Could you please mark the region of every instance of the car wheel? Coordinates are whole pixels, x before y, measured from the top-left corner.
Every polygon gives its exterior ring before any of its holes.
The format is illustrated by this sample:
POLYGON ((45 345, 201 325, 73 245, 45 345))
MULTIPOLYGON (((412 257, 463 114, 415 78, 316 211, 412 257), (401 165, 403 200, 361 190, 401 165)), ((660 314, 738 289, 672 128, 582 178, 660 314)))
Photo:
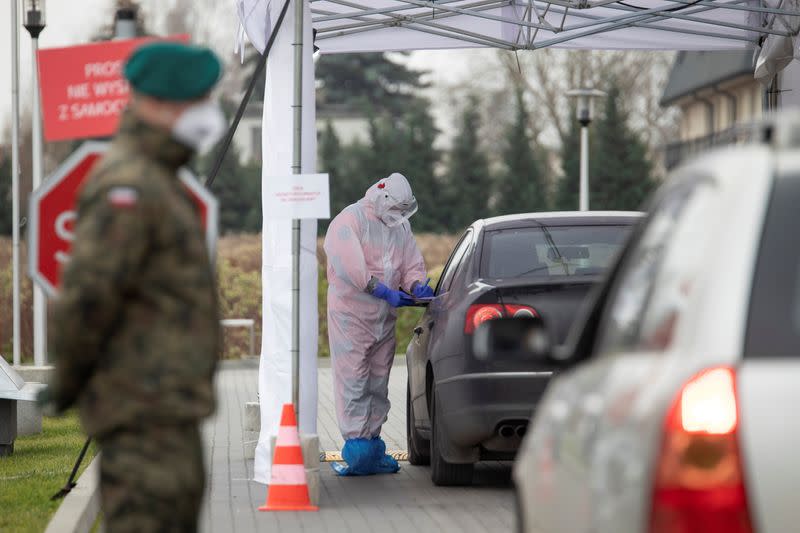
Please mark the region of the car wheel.
POLYGON ((461 486, 470 485, 472 481, 474 464, 457 464, 449 463, 442 458, 441 450, 448 440, 444 432, 444 428, 436 421, 441 420, 437 395, 434 387, 431 400, 431 430, 430 449, 431 477, 434 484, 438 486, 461 486))
POLYGON ((430 464, 430 456, 429 441, 420 437, 416 430, 415 419, 411 400, 410 385, 407 388, 406 415, 408 457, 410 464, 417 466, 426 465, 430 464))

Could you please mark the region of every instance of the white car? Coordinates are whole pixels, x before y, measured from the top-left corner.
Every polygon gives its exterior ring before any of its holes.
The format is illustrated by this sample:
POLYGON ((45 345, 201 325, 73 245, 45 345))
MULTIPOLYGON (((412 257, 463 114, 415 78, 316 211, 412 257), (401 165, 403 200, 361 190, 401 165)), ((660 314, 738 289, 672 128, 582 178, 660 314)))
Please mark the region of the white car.
POLYGON ((676 171, 651 200, 647 217, 636 230, 606 284, 591 297, 561 356, 565 368, 547 390, 520 451, 513 475, 519 506, 521 531, 571 533, 787 533, 800 531, 800 420, 795 409, 800 406, 800 150, 788 145, 800 141, 800 121, 768 124, 759 130, 767 142, 737 146, 712 153, 676 171))

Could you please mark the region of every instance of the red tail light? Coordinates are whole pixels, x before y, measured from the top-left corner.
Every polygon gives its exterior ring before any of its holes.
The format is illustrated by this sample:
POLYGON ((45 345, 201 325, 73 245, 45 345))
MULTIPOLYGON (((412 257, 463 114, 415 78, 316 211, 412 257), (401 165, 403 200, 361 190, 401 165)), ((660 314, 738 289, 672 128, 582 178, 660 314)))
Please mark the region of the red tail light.
POLYGON ((650 533, 752 533, 737 435, 739 424, 734 370, 727 367, 715 367, 699 373, 686 383, 677 396, 666 418, 662 448, 657 467, 650 520, 650 533))
POLYGON ((535 317, 539 316, 535 309, 528 306, 518 305, 482 304, 473 304, 468 308, 465 324, 464 332, 471 335, 477 327, 484 322, 497 318, 526 316, 535 317))

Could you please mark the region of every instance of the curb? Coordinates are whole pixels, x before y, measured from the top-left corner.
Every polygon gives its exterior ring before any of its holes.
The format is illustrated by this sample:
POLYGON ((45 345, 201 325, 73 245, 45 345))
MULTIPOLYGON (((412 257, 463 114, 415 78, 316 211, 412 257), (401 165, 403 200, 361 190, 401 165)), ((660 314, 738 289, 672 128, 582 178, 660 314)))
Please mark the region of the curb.
POLYGON ((100 465, 98 453, 94 458, 78 480, 76 485, 63 501, 49 523, 45 533, 88 533, 92 530, 100 510, 99 473, 100 465))

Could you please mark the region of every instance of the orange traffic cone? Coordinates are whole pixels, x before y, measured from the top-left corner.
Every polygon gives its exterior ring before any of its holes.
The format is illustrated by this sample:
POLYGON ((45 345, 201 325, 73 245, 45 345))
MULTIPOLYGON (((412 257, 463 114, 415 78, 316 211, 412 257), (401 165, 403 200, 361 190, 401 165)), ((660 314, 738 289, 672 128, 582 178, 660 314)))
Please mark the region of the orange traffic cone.
POLYGON ((283 408, 280 426, 277 438, 266 505, 259 507, 259 511, 317 511, 318 507, 311 505, 306 477, 295 412, 292 404, 285 404, 283 408))

